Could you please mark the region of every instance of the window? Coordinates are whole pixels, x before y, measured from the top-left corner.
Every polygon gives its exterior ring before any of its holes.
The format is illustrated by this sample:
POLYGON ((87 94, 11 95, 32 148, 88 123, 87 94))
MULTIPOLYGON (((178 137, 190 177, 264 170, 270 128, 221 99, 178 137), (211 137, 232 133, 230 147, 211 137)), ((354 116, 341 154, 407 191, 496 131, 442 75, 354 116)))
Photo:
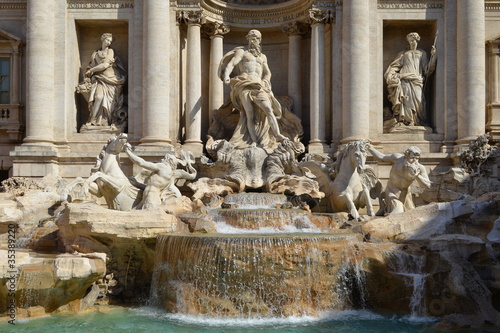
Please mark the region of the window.
POLYGON ((10 58, 2 58, 4 57, 0 58, 0 104, 10 104, 10 58))

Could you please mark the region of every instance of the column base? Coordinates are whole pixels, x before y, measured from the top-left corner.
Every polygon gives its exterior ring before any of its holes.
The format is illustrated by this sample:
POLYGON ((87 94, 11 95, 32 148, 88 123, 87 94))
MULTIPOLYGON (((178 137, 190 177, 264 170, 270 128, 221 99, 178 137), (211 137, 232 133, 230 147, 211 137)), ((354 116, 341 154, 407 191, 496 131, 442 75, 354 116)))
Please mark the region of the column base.
POLYGON ((152 136, 148 136, 141 139, 140 138, 141 145, 150 146, 172 146, 172 142, 169 138, 152 136))
POLYGON ((324 142, 317 140, 311 140, 308 146, 308 152, 311 153, 329 154, 332 150, 329 145, 325 142, 324 142))
POLYGON ((347 137, 340 140, 341 145, 343 145, 347 143, 355 141, 364 140, 368 139, 368 137, 354 136, 349 136, 351 137, 347 137))
POLYGON ((491 136, 491 140, 496 143, 500 142, 500 103, 492 103, 487 106, 487 118, 486 131, 489 132, 491 136))
POLYGON ((55 141, 51 139, 43 138, 42 137, 28 136, 30 137, 26 137, 23 141, 23 146, 27 145, 36 146, 54 146, 55 141))
POLYGON ((14 148, 16 149, 9 154, 13 157, 13 177, 41 178, 49 175, 59 176, 59 167, 58 163, 59 153, 57 148, 53 144, 37 142, 39 143, 31 143, 25 144, 14 148))
POLYGON ((203 153, 203 143, 200 141, 197 141, 193 142, 186 142, 182 145, 182 149, 185 151, 189 151, 193 153, 194 157, 200 157, 203 153))

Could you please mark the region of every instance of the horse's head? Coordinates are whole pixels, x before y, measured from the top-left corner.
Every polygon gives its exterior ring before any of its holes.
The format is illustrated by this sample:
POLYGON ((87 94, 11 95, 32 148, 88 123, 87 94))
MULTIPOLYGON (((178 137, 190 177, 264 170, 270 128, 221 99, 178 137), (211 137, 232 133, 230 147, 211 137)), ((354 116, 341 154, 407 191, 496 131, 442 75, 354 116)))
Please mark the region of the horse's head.
POLYGON ((106 152, 111 153, 117 154, 123 151, 124 147, 127 143, 128 142, 128 138, 127 134, 123 133, 121 133, 108 140, 108 142, 106 146, 106 152))
POLYGON ((359 174, 363 173, 365 169, 365 165, 367 154, 367 149, 369 144, 369 140, 359 140, 352 142, 348 143, 346 147, 346 151, 349 157, 352 164, 356 169, 359 174))

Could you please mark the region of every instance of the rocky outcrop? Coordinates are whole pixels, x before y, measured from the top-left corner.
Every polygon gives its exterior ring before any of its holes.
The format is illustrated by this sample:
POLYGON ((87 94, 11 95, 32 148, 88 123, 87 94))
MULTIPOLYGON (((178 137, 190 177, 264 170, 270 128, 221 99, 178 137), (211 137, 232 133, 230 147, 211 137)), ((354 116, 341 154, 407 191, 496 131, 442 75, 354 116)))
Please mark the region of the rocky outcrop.
POLYGON ((157 235, 172 232, 177 229, 178 220, 174 215, 165 213, 161 208, 144 211, 115 211, 104 208, 92 202, 78 204, 68 204, 56 222, 59 229, 59 237, 64 251, 84 253, 99 252, 105 253, 108 257, 107 267, 109 273, 113 273, 118 284, 109 291, 116 296, 120 295, 126 301, 139 297, 144 297, 148 290, 154 263, 154 253, 157 235))
POLYGON ((365 237, 376 243, 367 243, 360 247, 363 276, 366 282, 366 298, 371 306, 381 310, 410 312, 420 315, 433 316, 443 318, 438 326, 444 328, 479 327, 486 324, 500 325, 500 315, 494 305, 494 296, 500 294, 500 276, 497 272, 496 259, 499 253, 497 224, 500 199, 499 193, 490 193, 477 199, 460 200, 447 203, 434 203, 400 214, 394 214, 367 222, 362 227, 365 237), (400 245, 394 245, 395 239, 400 245))
POLYGON ((424 206, 418 207, 405 213, 391 214, 381 218, 375 219, 365 224, 362 229, 363 233, 371 240, 400 240, 404 239, 421 240, 425 240, 431 237, 445 233, 447 225, 453 222, 455 218, 471 216, 474 212, 474 205, 465 200, 460 200, 456 201, 443 203, 434 203, 424 206))
POLYGON ((12 194, 6 193, 0 193, 0 244, 7 244, 6 236, 9 229, 15 228, 16 232, 16 239, 21 237, 34 228, 38 227, 41 222, 54 218, 55 212, 59 205, 59 195, 54 192, 31 192, 23 196, 16 197, 12 194))
MULTIPOLYGON (((104 276, 106 269, 106 258, 104 254, 95 253, 71 255, 67 254, 53 255, 46 254, 39 255, 24 251, 15 250, 15 264, 11 265, 4 264, 0 266, 0 313, 15 311, 18 319, 24 316, 39 316, 66 307, 70 308, 75 311, 81 311, 93 304, 97 296, 88 292, 90 287, 99 279, 104 276)), ((0 263, 8 263, 8 257, 11 253, 0 249, 0 263)))

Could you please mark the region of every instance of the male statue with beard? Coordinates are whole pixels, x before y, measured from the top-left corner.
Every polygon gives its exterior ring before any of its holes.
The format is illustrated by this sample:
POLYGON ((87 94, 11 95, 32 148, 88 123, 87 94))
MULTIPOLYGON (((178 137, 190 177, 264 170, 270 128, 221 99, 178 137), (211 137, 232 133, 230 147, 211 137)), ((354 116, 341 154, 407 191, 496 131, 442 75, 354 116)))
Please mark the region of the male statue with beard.
POLYGON ((388 155, 383 154, 370 145, 367 150, 378 160, 392 164, 392 166, 386 188, 381 194, 380 199, 380 211, 375 215, 381 215, 395 213, 400 213, 415 208, 409 188, 415 180, 422 188, 430 188, 431 182, 428 177, 427 171, 423 165, 418 162, 422 151, 418 147, 414 146, 409 147, 403 154, 396 153, 388 155))
POLYGON ((234 107, 240 112, 240 118, 238 124, 230 141, 237 148, 242 148, 259 146, 265 148, 271 147, 275 143, 287 139, 280 131, 277 120, 282 116, 281 106, 271 90, 271 73, 267 62, 267 58, 261 51, 261 33, 257 30, 250 30, 246 37, 249 43, 248 48, 238 47, 227 53, 223 58, 219 66, 219 76, 225 84, 230 85, 231 89, 230 97, 234 107), (233 69, 235 73, 231 76, 233 69))

